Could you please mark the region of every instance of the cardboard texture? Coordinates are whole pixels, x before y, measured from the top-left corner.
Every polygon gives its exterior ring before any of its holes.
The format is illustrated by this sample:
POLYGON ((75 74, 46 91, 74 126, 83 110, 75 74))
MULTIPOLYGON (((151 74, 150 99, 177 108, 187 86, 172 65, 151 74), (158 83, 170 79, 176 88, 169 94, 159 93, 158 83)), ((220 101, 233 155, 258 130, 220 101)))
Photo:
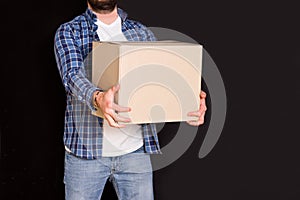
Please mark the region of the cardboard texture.
MULTIPOLYGON (((187 112, 199 110, 199 96, 201 89, 202 49, 202 45, 196 44, 173 41, 161 41, 159 42, 94 42, 92 54, 92 82, 100 88, 106 90, 119 83, 120 89, 115 99, 116 103, 122 106, 131 107, 132 111, 128 113, 118 113, 123 116, 130 117, 133 124, 167 122, 177 122, 191 120, 192 118, 187 116, 187 112)), ((103 116, 99 109, 98 111, 91 114, 102 117, 103 116)))

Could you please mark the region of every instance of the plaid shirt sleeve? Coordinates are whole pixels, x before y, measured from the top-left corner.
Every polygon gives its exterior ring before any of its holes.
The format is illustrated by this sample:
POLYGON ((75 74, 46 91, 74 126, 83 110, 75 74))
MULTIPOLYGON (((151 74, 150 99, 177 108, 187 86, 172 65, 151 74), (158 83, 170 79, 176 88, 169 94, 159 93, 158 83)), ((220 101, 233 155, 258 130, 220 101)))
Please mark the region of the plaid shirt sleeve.
POLYGON ((88 105, 91 110, 96 110, 93 106, 92 99, 94 91, 101 90, 94 86, 87 78, 86 73, 84 67, 84 60, 82 56, 82 53, 77 43, 74 35, 70 27, 63 24, 57 31, 55 37, 55 54, 56 60, 62 81, 65 88, 66 92, 76 97, 80 101, 88 105))

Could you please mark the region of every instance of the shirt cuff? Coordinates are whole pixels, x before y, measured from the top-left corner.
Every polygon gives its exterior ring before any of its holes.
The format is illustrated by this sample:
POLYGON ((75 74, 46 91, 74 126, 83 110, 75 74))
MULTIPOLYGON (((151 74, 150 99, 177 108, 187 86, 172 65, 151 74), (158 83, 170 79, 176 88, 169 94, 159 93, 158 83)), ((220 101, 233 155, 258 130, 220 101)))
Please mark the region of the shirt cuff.
POLYGON ((95 87, 94 87, 90 89, 89 88, 87 95, 87 99, 88 97, 87 102, 86 100, 88 106, 91 110, 92 111, 96 111, 96 107, 95 109, 94 104, 93 100, 94 102, 93 95, 94 97, 94 92, 98 91, 102 92, 104 91, 99 88, 95 87))

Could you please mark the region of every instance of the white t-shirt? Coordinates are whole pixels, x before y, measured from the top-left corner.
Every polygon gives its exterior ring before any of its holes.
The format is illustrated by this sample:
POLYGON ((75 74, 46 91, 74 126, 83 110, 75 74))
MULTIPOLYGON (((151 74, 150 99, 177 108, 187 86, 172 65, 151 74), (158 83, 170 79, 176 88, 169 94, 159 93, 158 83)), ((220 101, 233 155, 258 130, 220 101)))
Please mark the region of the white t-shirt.
MULTIPOLYGON (((124 128, 116 128, 110 127, 107 121, 103 119, 103 143, 102 156, 107 157, 111 157, 123 155, 134 151, 138 149, 143 145, 143 141, 141 125, 137 125, 131 124, 128 125, 124 128)), ((98 26, 97 33, 101 41, 128 41, 122 32, 121 18, 119 16, 114 22, 108 25, 104 23, 97 19, 96 25, 98 26)))

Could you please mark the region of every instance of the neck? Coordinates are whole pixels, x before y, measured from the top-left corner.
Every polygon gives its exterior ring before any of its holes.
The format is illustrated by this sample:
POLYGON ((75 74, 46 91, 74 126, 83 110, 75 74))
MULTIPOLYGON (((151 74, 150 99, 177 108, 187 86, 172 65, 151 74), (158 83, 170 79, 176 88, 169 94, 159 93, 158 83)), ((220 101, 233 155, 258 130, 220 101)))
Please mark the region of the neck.
POLYGON ((106 24, 108 24, 108 25, 114 22, 118 17, 117 7, 115 7, 115 9, 111 12, 104 11, 102 12, 95 12, 90 6, 88 7, 92 10, 99 20, 106 24))

